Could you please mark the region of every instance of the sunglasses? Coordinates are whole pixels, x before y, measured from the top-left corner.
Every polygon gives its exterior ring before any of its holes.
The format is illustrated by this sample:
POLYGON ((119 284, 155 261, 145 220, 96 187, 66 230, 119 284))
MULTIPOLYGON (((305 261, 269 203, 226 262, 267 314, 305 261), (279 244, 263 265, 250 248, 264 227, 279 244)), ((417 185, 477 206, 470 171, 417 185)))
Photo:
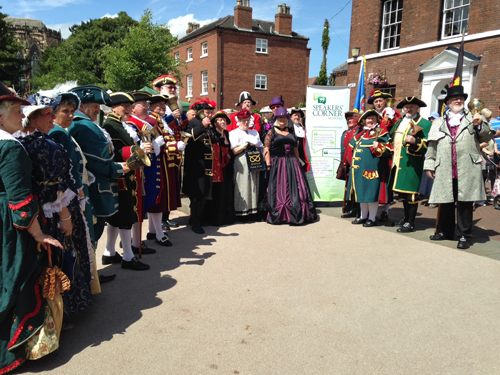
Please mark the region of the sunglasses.
POLYGON ((279 105, 274 105, 270 107, 271 111, 273 109, 281 108, 283 106, 279 105))

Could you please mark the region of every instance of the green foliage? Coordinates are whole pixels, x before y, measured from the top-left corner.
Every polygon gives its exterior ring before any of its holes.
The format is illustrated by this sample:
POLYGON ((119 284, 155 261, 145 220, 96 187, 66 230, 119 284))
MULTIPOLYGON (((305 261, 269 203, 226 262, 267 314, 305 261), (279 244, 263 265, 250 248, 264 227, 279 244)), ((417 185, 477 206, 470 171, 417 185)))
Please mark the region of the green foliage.
POLYGON ((129 28, 139 23, 125 13, 120 11, 117 18, 104 18, 92 20, 70 27, 71 35, 60 44, 46 49, 43 54, 39 72, 33 81, 36 87, 42 89, 49 89, 68 80, 77 80, 79 84, 93 84, 105 86, 104 73, 105 58, 100 52, 106 47, 124 39, 129 32, 129 28))
POLYGON ((168 72, 180 78, 181 72, 178 67, 178 63, 171 54, 173 48, 178 45, 177 38, 172 35, 166 25, 159 25, 152 22, 152 12, 146 9, 139 23, 129 28, 129 32, 124 38, 113 45, 109 45, 100 53, 106 62, 104 69, 105 81, 110 89, 126 91, 136 90, 146 85, 159 76, 168 72))
POLYGON ((327 19, 325 19, 324 28, 322 36, 323 59, 322 62, 317 82, 318 85, 324 85, 326 86, 328 84, 327 69, 326 57, 329 46, 330 41, 329 30, 329 23, 327 19))
POLYGON ((295 107, 298 108, 305 108, 306 106, 306 102, 302 102, 300 103, 295 107))
POLYGON ((23 67, 26 63, 21 54, 24 48, 21 42, 18 41, 9 31, 9 27, 5 19, 7 15, 0 12, 0 81, 9 86, 18 81, 21 76, 24 72, 23 67))
POLYGON ((336 84, 336 82, 333 74, 332 73, 329 77, 328 82, 328 86, 335 86, 336 84))

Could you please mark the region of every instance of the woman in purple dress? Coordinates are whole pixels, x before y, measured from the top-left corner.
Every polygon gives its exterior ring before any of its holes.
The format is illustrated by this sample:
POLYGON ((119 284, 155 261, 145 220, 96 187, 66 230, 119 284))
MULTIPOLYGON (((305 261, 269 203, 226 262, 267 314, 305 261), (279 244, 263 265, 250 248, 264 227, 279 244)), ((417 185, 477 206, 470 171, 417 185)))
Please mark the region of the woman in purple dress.
POLYGON ((274 224, 288 223, 298 225, 317 220, 318 216, 315 209, 311 193, 300 162, 297 145, 297 139, 287 126, 289 117, 286 108, 282 107, 275 111, 275 122, 265 137, 264 147, 264 154, 269 177, 267 202, 269 211, 267 218, 267 223, 274 224))

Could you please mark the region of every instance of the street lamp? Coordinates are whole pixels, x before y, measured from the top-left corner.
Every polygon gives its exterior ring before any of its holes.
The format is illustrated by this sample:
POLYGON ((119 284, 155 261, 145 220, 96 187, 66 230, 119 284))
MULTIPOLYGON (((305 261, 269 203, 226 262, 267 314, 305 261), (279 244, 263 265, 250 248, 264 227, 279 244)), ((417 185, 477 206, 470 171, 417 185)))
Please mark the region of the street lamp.
POLYGON ((352 55, 354 58, 358 58, 360 53, 360 47, 353 47, 351 53, 352 51, 352 55))

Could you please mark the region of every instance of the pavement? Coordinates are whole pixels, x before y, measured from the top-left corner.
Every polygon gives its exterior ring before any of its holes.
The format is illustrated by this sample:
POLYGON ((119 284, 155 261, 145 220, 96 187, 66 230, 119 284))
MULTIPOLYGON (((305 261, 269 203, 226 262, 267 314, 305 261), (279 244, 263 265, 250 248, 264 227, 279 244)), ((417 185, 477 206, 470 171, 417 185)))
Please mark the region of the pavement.
MULTIPOLYGON (((117 265, 97 266, 103 274, 117 273, 116 281, 102 285, 102 293, 94 297, 94 307, 75 316, 73 331, 63 332, 59 352, 24 365, 14 373, 59 374, 201 374, 361 374, 500 374, 500 312, 499 211, 490 206, 479 208, 475 214, 475 242, 469 251, 459 251, 453 241, 429 242, 436 210, 420 206, 416 233, 401 235, 391 225, 367 228, 352 225, 348 219, 340 219, 340 206, 319 207, 321 221, 300 227, 286 225, 272 226, 263 222, 222 227, 205 227, 206 235, 196 235, 187 226, 188 218, 183 211, 173 212, 181 227, 167 232, 175 246, 162 249, 149 240, 148 245, 158 250, 156 254, 143 256, 143 261, 151 265, 151 269, 143 272, 123 270, 117 265)), ((390 219, 396 221, 401 213, 400 202, 391 207, 390 219)), ((101 240, 97 252, 100 259, 106 240, 105 235, 101 240)))

